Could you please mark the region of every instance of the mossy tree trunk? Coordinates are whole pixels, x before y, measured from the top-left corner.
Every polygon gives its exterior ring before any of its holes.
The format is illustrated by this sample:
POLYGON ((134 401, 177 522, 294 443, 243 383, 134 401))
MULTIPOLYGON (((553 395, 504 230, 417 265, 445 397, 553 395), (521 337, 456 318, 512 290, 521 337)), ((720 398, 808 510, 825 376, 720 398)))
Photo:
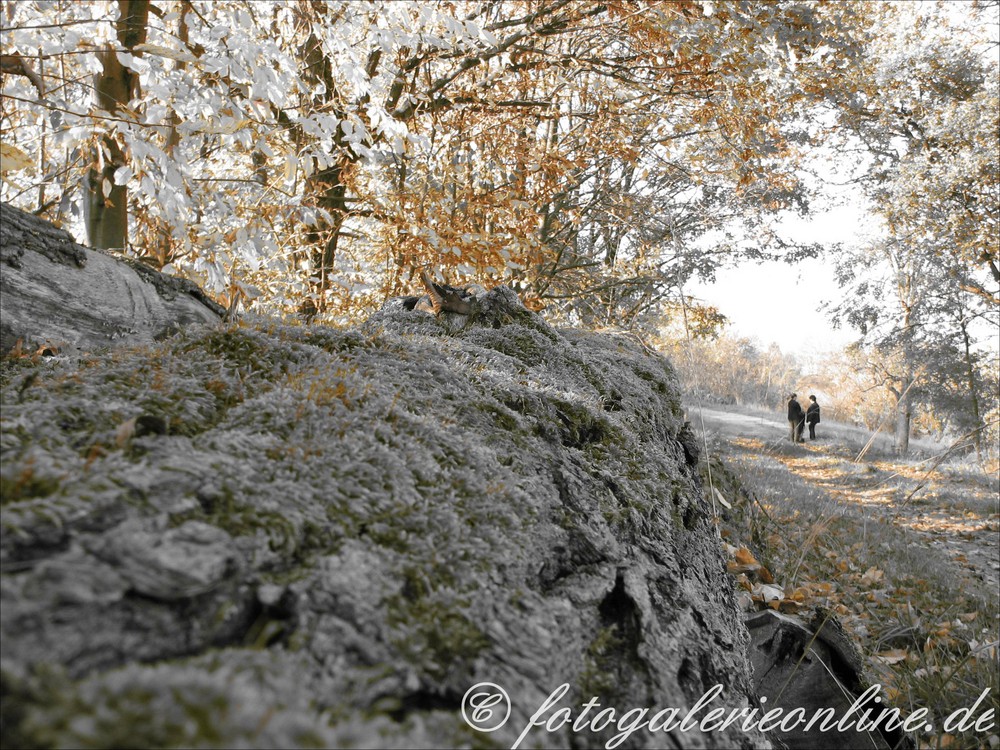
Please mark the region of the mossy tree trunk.
POLYGON ((141 262, 87 249, 75 243, 67 232, 4 203, 0 212, 0 351, 6 353, 19 345, 22 353, 31 353, 43 345, 62 353, 89 351, 122 344, 146 342, 164 336, 186 323, 219 321, 223 310, 191 282, 163 275, 141 262))

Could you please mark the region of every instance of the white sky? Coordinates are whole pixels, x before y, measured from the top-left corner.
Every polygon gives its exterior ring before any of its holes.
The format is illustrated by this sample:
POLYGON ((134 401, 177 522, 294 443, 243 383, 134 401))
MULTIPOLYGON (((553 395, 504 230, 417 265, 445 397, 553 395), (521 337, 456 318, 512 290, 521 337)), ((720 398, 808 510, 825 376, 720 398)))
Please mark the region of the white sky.
MULTIPOLYGON (((809 357, 842 348, 857 339, 858 333, 848 328, 834 329, 827 316, 818 309, 823 302, 838 302, 841 293, 836 283, 832 262, 819 257, 790 265, 782 262, 748 263, 718 270, 715 283, 701 283, 686 285, 685 292, 717 307, 730 321, 728 332, 756 339, 765 347, 774 341, 784 352, 809 357)), ((811 219, 803 220, 796 217, 782 223, 783 236, 809 242, 841 242, 855 244, 872 231, 868 216, 857 206, 845 205, 811 219)))
MULTIPOLYGON (((685 286, 685 292, 717 307, 730 321, 728 332, 757 339, 765 347, 774 341, 783 351, 807 358, 840 348, 857 339, 858 333, 848 328, 834 330, 826 315, 817 310, 822 302, 839 301, 841 293, 835 281, 833 263, 819 258, 792 265, 776 262, 761 264, 744 263, 736 268, 718 269, 716 282, 711 284, 698 283, 685 286)), ((810 220, 794 219, 783 224, 788 237, 809 242, 841 242, 856 244, 877 231, 872 219, 847 187, 839 193, 838 207, 810 220)), ((967 1, 959 3, 946 3, 944 7, 955 25, 946 33, 960 33, 956 30, 968 25, 971 3, 967 1)), ((938 7, 925 0, 911 6, 917 12, 938 7)), ((984 45, 990 60, 996 59, 993 43, 984 45)), ((997 37, 994 24, 983 37, 989 41, 997 37)), ((834 158, 830 162, 831 177, 838 160, 834 158)))

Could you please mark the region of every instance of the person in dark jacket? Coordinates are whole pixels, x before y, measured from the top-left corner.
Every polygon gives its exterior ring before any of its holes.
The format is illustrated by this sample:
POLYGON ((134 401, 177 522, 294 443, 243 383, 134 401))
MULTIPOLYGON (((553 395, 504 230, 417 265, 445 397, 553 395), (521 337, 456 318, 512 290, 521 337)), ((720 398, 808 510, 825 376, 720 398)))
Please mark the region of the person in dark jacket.
POLYGON ((788 407, 787 416, 790 427, 790 440, 793 442, 803 442, 802 435, 804 424, 804 412, 801 406, 797 400, 797 394, 793 393, 788 402, 788 407))
POLYGON ((809 399, 811 403, 808 407, 805 414, 805 420, 808 425, 809 429, 810 440, 816 440, 815 427, 820 421, 820 408, 815 395, 810 395, 809 399))

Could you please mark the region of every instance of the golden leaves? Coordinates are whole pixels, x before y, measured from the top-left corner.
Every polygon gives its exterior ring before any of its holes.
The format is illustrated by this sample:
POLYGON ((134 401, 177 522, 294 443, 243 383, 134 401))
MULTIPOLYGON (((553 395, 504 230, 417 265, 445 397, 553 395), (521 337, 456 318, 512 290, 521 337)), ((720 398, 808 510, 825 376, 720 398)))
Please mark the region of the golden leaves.
POLYGON ((0 142, 0 178, 5 182, 9 181, 6 175, 10 172, 24 170, 34 171, 34 163, 31 157, 25 152, 19 148, 7 142, 0 142))

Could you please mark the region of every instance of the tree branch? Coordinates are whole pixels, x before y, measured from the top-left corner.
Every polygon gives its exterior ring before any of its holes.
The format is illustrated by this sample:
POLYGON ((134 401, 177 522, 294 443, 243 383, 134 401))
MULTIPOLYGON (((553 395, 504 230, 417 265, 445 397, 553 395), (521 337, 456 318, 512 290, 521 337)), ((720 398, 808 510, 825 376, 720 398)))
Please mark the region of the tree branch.
POLYGON ((26 77, 32 84, 37 91, 41 100, 45 97, 45 92, 42 80, 39 76, 24 60, 17 52, 13 53, 0 55, 0 72, 5 74, 20 75, 26 77))

